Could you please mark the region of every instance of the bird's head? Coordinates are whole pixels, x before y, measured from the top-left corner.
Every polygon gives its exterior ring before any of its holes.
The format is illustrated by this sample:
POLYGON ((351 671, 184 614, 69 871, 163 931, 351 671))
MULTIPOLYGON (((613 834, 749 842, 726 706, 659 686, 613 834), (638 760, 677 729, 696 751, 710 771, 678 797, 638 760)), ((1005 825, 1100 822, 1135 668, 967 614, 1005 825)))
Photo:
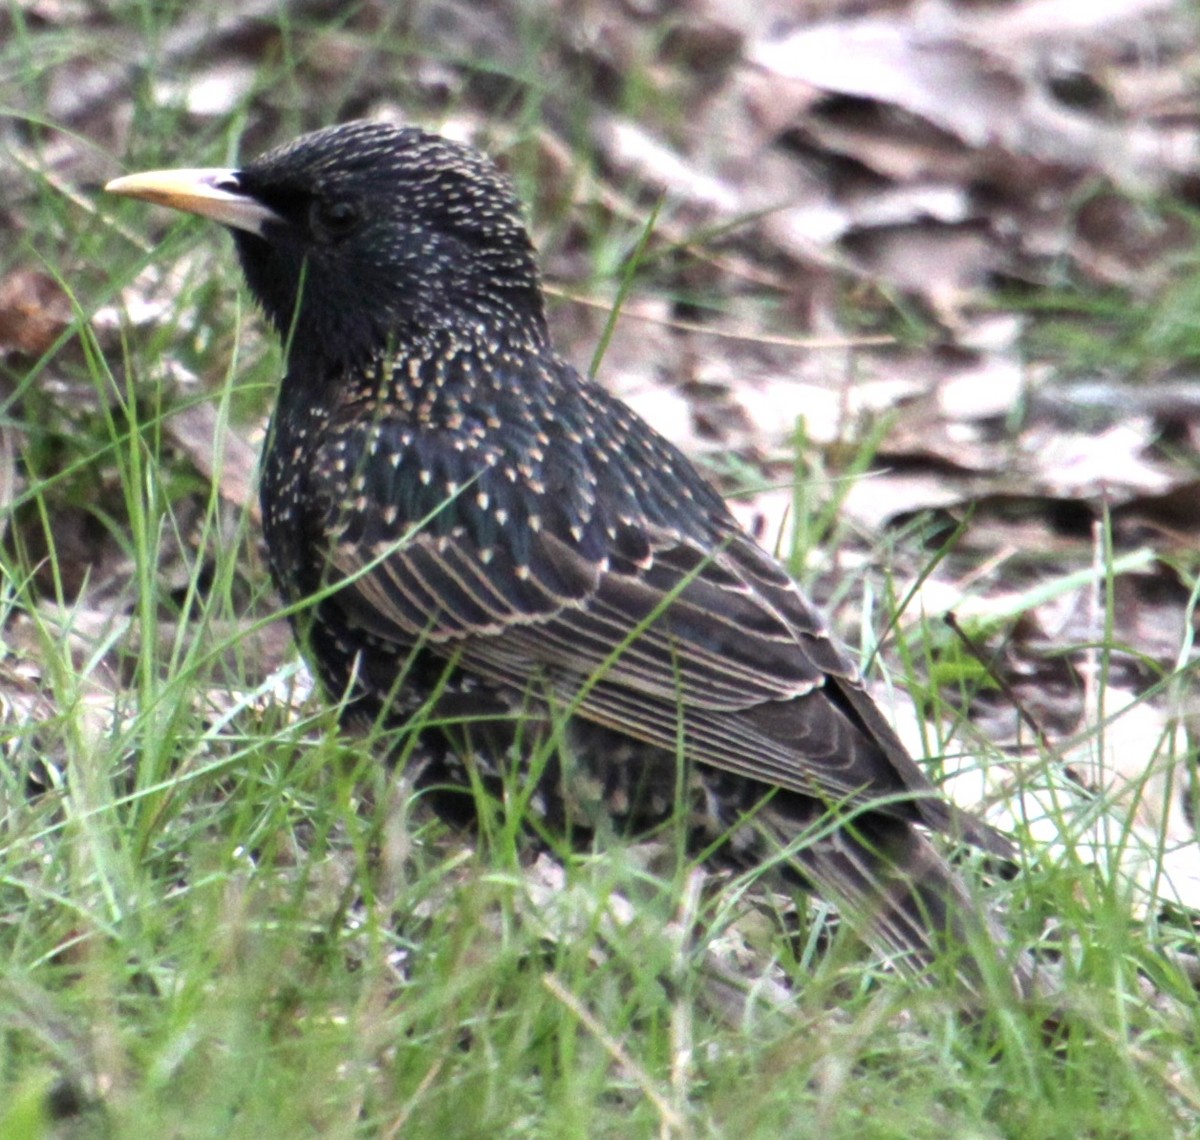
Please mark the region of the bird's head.
POLYGON ((492 329, 541 340, 545 335, 541 289, 533 248, 510 183, 489 160, 471 148, 415 128, 361 121, 312 132, 234 169, 186 169, 136 174, 111 181, 105 189, 215 219, 233 230, 248 285, 287 344, 311 366, 342 366, 376 353, 393 340, 411 338, 440 327, 492 329))

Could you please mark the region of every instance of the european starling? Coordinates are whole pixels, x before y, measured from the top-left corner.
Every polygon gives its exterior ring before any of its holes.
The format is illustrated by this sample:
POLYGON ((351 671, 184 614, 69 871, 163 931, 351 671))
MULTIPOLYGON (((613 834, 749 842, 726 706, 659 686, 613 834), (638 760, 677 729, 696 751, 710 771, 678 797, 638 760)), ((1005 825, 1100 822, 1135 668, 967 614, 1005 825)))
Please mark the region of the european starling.
MULTIPOLYGON (((237 169, 174 170, 117 178, 106 189, 216 219, 231 229, 249 287, 285 343, 287 365, 264 456, 261 505, 273 578, 289 604, 317 596, 295 625, 301 646, 326 689, 355 718, 397 724, 423 711, 431 721, 449 721, 430 779, 466 778, 460 756, 485 769, 514 744, 514 723, 539 722, 553 762, 530 767, 544 811, 570 820, 576 788, 595 789, 606 813, 629 827, 654 824, 682 805, 697 835, 741 864, 785 858, 792 871, 850 912, 867 939, 919 971, 948 949, 965 984, 977 988, 1002 932, 977 909, 960 878, 924 833, 940 832, 1011 860, 1011 843, 981 820, 950 807, 900 743, 816 611, 780 565, 749 538, 689 460, 622 403, 563 360, 551 344, 535 253, 511 185, 488 159, 466 146, 418 129, 361 121, 310 133, 237 169)), ((1031 991, 1027 966, 1007 962, 1018 992, 1031 991)))

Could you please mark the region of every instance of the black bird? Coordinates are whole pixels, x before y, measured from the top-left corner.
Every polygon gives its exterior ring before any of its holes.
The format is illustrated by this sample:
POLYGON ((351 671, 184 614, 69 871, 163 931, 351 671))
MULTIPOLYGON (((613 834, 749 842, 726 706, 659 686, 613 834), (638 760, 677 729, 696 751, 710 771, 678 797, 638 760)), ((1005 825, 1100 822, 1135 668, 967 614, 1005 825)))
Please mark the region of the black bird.
POLYGON ((552 761, 539 768, 539 798, 548 814, 568 817, 589 788, 608 813, 631 827, 663 820, 676 806, 680 757, 686 763, 685 809, 704 841, 724 835, 724 853, 744 865, 786 852, 791 866, 855 917, 866 938, 921 971, 942 951, 958 953, 957 974, 971 988, 1003 968, 1021 993, 1032 992, 1028 966, 999 949, 1005 936, 976 906, 956 872, 923 833, 940 832, 1011 860, 1011 843, 981 820, 950 807, 899 742, 813 607, 779 564, 742 532, 718 494, 674 446, 554 352, 535 254, 511 185, 488 159, 466 146, 418 129, 361 121, 310 133, 236 169, 160 171, 116 179, 106 189, 212 218, 231 228, 247 282, 286 345, 287 367, 264 456, 262 507, 273 578, 288 603, 321 594, 295 629, 326 690, 354 716, 398 724, 429 705, 437 718, 460 720, 430 778, 455 776, 455 757, 469 750, 484 768, 516 715, 538 709, 552 761))

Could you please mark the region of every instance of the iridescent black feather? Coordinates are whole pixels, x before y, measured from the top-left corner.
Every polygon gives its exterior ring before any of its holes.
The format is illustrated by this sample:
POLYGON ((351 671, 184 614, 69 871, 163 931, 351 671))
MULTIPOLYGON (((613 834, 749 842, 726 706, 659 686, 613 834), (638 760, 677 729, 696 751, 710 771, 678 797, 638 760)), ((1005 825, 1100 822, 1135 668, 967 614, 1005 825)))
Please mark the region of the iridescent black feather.
MULTIPOLYGON (((272 212, 260 227, 233 230, 247 282, 288 345, 287 368, 265 458, 262 502, 273 575, 289 603, 338 583, 311 611, 300 636, 325 686, 356 716, 406 717, 448 679, 446 706, 499 719, 532 700, 577 709, 568 741, 578 768, 602 789, 619 817, 647 822, 668 809, 662 789, 673 789, 681 738, 699 811, 741 860, 764 859, 837 811, 845 825, 793 853, 801 873, 858 917, 868 938, 923 964, 941 948, 996 934, 923 830, 941 832, 1010 858, 1010 842, 982 822, 949 806, 901 745, 813 608, 780 566, 741 531, 720 498, 686 458, 625 406, 555 355, 547 329, 538 270, 517 200, 505 178, 477 151, 419 130, 358 122, 314 133, 252 161, 231 176, 228 188, 272 212)), ((959 972, 972 985, 981 971, 969 954, 959 972)), ((1020 991, 1031 985, 1024 965, 1012 967, 1020 991)))

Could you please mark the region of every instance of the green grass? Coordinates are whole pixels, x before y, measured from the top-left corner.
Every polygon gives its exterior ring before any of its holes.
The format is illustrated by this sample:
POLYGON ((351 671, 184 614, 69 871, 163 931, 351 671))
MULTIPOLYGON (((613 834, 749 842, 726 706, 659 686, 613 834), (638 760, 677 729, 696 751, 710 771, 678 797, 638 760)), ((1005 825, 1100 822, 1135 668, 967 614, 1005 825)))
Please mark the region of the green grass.
POLYGON ((1200 350, 1200 265, 1196 256, 1197 212, 1168 199, 1143 203, 1148 231, 1174 232, 1175 238, 1156 260, 1155 287, 1132 293, 1114 286, 1106 289, 1065 284, 1014 299, 1014 305, 1040 317, 1031 342, 1033 351, 1049 354, 1059 361, 1064 373, 1109 379, 1116 376, 1150 382, 1195 366, 1200 350))
MULTIPOLYGON (((236 284, 230 243, 198 223, 171 224, 148 208, 74 201, 33 176, 15 205, 24 228, 0 254, 0 270, 39 266, 70 290, 78 321, 42 356, 5 363, 3 423, 19 434, 20 473, 0 563, 0 610, 7 636, 0 681, 0 1137, 615 1137, 1096 1138, 1194 1135, 1200 1102, 1193 991, 1160 948, 1190 949, 1185 925, 1138 918, 1119 875, 1029 841, 1027 874, 1008 884, 973 883, 1006 906, 1018 941, 1034 942, 1047 927, 1064 952, 1061 1026, 1001 998, 978 1018, 965 1017, 949 997, 882 970, 847 934, 753 880, 701 876, 668 830, 650 845, 608 839, 581 850, 531 839, 515 784, 503 805, 484 800, 475 832, 441 824, 378 757, 384 742, 342 734, 326 702, 308 694, 295 655, 265 648, 275 610, 248 504, 228 502, 175 444, 166 426, 174 410, 205 400, 246 431, 268 406, 280 358, 236 284), (87 320, 142 271, 172 276, 148 290, 167 303, 159 317, 97 342, 87 320), (31 773, 48 787, 30 796, 31 773)), ((563 108, 585 138, 587 103, 538 70, 539 31, 531 17, 524 59, 465 68, 454 45, 419 45, 398 22, 374 28, 350 15, 322 30, 293 19, 238 110, 199 127, 139 84, 132 92, 129 167, 227 161, 240 130, 274 118, 279 138, 334 117, 387 74, 394 95, 436 122, 457 107, 428 105, 405 77, 414 52, 484 78, 506 93, 494 110, 527 191, 534 182, 521 142, 548 106, 563 108), (313 77, 332 42, 360 53, 315 105, 313 77)), ((981 680, 934 630, 901 638, 897 679, 944 716, 930 752, 996 757, 957 710, 981 680)), ((803 575, 812 548, 846 538, 837 510, 841 483, 871 462, 879 439, 869 434, 832 472, 801 452, 798 495, 781 554, 803 575)), ((80 50, 80 28, 35 28, 14 11, 19 33, 0 49, 0 71, 25 115, 43 115, 35 64, 80 50)), ((589 256, 613 292, 625 288, 622 265, 644 237, 640 225, 587 209, 589 256)), ((860 605, 865 647, 894 626, 905 592, 860 573, 842 575, 832 601, 860 605)), ((155 4, 122 6, 126 35, 159 45, 171 27, 155 4)), ((568 201, 541 205, 538 226, 553 255, 575 218, 568 201)), ((624 91, 625 109, 681 120, 679 108, 656 108, 648 75, 624 91)), ((649 265, 649 282, 672 288, 670 265, 649 265)), ((1076 809, 1064 794, 1060 830, 1077 828, 1076 809)), ((1054 787, 1054 756, 1030 780, 1054 787)))

